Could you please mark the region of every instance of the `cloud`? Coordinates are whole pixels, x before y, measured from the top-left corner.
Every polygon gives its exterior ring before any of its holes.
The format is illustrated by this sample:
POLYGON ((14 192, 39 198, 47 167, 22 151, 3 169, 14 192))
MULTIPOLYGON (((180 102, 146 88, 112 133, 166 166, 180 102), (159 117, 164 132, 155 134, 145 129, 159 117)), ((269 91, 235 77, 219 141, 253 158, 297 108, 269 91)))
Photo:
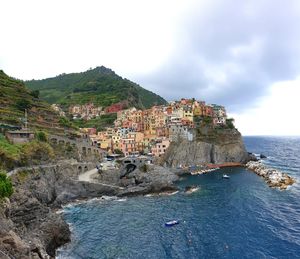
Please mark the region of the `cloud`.
POLYGON ((246 135, 288 135, 299 136, 300 132, 300 123, 296 114, 298 110, 298 106, 300 93, 300 78, 295 79, 297 80, 285 81, 273 84, 270 88, 270 92, 267 97, 262 98, 258 107, 250 109, 244 112, 235 114, 229 114, 235 119, 235 123, 241 132, 246 135), (282 107, 289 107, 286 109, 282 107))
POLYGON ((209 1, 194 5, 186 11, 179 26, 176 37, 176 47, 167 61, 151 73, 136 78, 141 84, 149 87, 168 99, 177 99, 183 96, 188 97, 195 97, 212 102, 226 105, 232 113, 246 109, 256 104, 260 97, 267 94, 271 85, 275 82, 294 79, 299 75, 300 67, 300 36, 298 32, 300 25, 300 7, 298 1, 245 1, 225 0, 223 1, 209 1))
POLYGON ((195 97, 211 103, 224 104, 230 112, 238 112, 259 105, 259 100, 270 92, 270 86, 277 82, 295 79, 299 75, 300 67, 300 4, 298 0, 241 0, 170 0, 158 1, 138 0, 118 1, 92 0, 87 3, 79 0, 70 2, 55 0, 42 2, 35 0, 12 0, 1 3, 0 23, 4 25, 2 30, 5 40, 0 41, 0 67, 8 74, 23 79, 37 79, 50 77, 63 73, 84 71, 91 67, 102 65, 109 67, 122 76, 137 82, 142 86, 157 93, 170 100, 186 97, 195 97))

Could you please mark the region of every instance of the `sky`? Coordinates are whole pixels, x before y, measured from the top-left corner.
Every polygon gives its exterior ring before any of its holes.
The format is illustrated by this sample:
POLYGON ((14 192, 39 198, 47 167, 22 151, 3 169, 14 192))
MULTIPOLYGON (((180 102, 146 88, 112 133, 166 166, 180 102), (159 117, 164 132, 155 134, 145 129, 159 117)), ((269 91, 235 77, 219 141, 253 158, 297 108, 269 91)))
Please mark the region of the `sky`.
POLYGON ((235 117, 235 125, 243 135, 300 135, 299 109, 300 85, 300 1, 296 0, 183 0, 153 0, 149 1, 145 0, 80 0, 0 0, 0 26, 1 30, 0 47, 0 68, 13 77, 25 80, 52 77, 62 73, 81 72, 94 67, 103 65, 112 69, 118 74, 131 80, 169 100, 192 97, 225 106, 229 115, 235 117))

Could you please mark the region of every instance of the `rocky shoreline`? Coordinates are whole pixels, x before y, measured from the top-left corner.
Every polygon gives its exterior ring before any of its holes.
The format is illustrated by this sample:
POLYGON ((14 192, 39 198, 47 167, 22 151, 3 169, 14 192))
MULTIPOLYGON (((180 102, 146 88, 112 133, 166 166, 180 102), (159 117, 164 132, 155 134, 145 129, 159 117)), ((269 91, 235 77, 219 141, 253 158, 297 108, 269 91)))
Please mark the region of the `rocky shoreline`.
MULTIPOLYGON (((90 182, 82 181, 78 180, 79 170, 83 169, 83 164, 69 161, 59 162, 55 165, 50 165, 42 167, 35 167, 29 170, 17 170, 11 177, 14 186, 15 192, 10 198, 1 201, 0 212, 0 253, 8 255, 8 258, 54 258, 56 253, 57 248, 71 241, 71 233, 68 224, 64 221, 62 213, 56 213, 65 205, 80 200, 85 200, 105 196, 126 197, 140 195, 149 195, 174 194, 178 189, 174 183, 187 173, 187 171, 168 168, 156 165, 149 165, 145 171, 143 168, 138 168, 124 178, 120 179, 120 173, 116 170, 108 170, 94 175, 90 182)), ((277 187, 284 190, 296 181, 286 174, 274 169, 268 168, 259 162, 250 161, 244 166, 264 178, 270 187, 277 187)), ((187 194, 198 189, 192 187, 186 190, 187 194)), ((88 170, 96 165, 86 164, 88 170)))
POLYGON ((12 182, 15 190, 12 196, 8 199, 2 200, 0 206, 0 258, 5 255, 8 258, 37 258, 41 259, 51 258, 55 258, 57 248, 71 241, 71 233, 68 224, 63 220, 63 215, 57 212, 64 205, 77 200, 85 200, 105 196, 111 196, 124 197, 149 194, 158 194, 164 192, 171 193, 177 191, 177 187, 173 183, 180 178, 177 174, 168 169, 156 165, 150 166, 146 172, 137 169, 125 178, 121 179, 119 172, 106 172, 101 174, 97 174, 95 181, 89 182, 78 181, 78 169, 83 167, 82 163, 66 161, 61 161, 54 165, 19 170, 11 175, 12 182))
POLYGON ((245 166, 247 168, 263 178, 269 186, 274 188, 278 188, 281 190, 285 190, 289 186, 295 183, 295 179, 289 176, 289 175, 278 170, 277 169, 269 168, 263 164, 259 161, 249 161, 245 166))

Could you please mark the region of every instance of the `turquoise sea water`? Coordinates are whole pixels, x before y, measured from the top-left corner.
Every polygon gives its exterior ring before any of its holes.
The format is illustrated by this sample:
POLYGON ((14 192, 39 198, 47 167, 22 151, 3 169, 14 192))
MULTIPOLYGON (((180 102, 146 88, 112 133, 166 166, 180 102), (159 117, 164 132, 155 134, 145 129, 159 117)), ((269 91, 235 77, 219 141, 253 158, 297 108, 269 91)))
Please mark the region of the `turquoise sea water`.
POLYGON ((92 201, 74 206, 68 206, 65 210, 64 218, 71 224, 73 233, 72 242, 58 252, 58 258, 209 258, 300 258, 300 138, 245 137, 245 141, 248 151, 267 155, 266 164, 280 169, 287 172, 299 181, 285 192, 269 188, 263 179, 253 173, 242 168, 230 168, 222 169, 206 175, 196 176, 190 176, 177 183, 182 190, 173 196, 151 197, 138 197, 108 201, 92 201), (198 191, 188 195, 183 192, 185 186, 194 184, 200 187, 198 191), (170 228, 164 226, 164 222, 179 218, 180 224, 170 228), (223 173, 230 174, 231 178, 227 180, 222 178, 223 173))

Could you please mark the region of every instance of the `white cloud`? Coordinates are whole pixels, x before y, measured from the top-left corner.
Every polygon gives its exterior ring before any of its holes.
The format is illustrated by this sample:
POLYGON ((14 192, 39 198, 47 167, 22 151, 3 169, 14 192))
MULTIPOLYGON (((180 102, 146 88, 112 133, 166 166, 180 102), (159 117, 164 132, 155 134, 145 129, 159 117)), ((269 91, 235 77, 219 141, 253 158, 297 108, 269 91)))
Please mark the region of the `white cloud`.
POLYGON ((284 135, 299 136, 300 134, 299 104, 300 90, 300 77, 298 80, 281 82, 276 83, 271 87, 269 95, 261 100, 260 104, 255 108, 251 108, 240 114, 230 114, 230 116, 234 117, 236 127, 240 130, 243 135, 284 135))
POLYGON ((24 79, 43 78, 66 72, 82 71, 95 66, 104 65, 111 68, 124 75, 146 73, 164 61, 173 49, 173 37, 179 13, 183 11, 181 4, 174 4, 174 1, 140 1, 136 0, 122 1, 106 1, 102 0, 78 1, 60 1, 56 0, 46 1, 30 0, 26 1, 18 0, 11 0, 0 3, 1 14, 0 18, 1 34, 6 36, 0 42, 0 60, 8 60, 3 69, 9 74, 24 79))
POLYGON ((1 15, 0 66, 7 74, 21 79, 44 78, 64 73, 84 71, 91 67, 103 65, 155 92, 170 100, 185 97, 193 97, 227 106, 228 110, 235 112, 236 124, 244 134, 300 134, 299 125, 297 121, 298 110, 296 106, 299 89, 298 81, 284 81, 294 80, 299 73, 300 65, 300 38, 298 33, 300 22, 300 5, 298 0, 284 1, 258 1, 248 0, 244 1, 226 0, 113 0, 10 0, 0 2, 1 15), (289 123, 278 123, 278 115, 282 120, 289 120, 289 123), (280 102, 285 108, 278 108, 280 102))

